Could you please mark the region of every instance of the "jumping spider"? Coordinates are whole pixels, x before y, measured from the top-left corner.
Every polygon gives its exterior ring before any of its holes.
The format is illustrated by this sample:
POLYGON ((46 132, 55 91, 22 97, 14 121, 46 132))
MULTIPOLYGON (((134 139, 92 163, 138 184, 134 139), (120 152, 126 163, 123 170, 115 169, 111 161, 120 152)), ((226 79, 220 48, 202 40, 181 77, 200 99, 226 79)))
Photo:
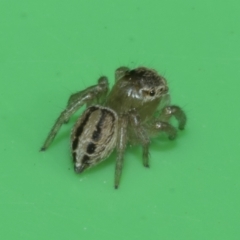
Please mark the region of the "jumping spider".
POLYGON ((186 123, 186 115, 180 107, 174 105, 170 105, 170 97, 168 93, 168 87, 165 78, 159 75, 155 70, 144 67, 140 67, 132 70, 126 67, 120 67, 115 72, 115 84, 109 93, 108 80, 106 76, 100 77, 97 84, 89 87, 70 96, 66 109, 59 116, 51 130, 41 149, 43 151, 47 149, 53 140, 63 123, 67 123, 72 115, 81 107, 86 103, 87 108, 78 120, 73 128, 71 135, 71 146, 75 172, 80 173, 89 168, 101 162, 109 156, 116 147, 117 153, 115 172, 115 188, 118 188, 123 166, 124 154, 127 144, 141 144, 143 151, 143 165, 149 168, 149 151, 150 137, 156 136, 160 132, 164 132, 168 135, 169 139, 175 139, 177 132, 176 128, 169 123, 169 119, 173 116, 178 120, 178 128, 182 130, 186 123))

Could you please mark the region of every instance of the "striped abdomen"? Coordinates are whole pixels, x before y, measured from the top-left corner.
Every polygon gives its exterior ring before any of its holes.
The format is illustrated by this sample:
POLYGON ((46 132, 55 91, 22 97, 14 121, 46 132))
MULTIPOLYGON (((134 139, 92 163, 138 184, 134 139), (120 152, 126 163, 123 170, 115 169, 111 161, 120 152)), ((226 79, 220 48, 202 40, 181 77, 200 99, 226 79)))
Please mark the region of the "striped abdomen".
POLYGON ((72 145, 72 153, 75 166, 75 172, 81 172, 95 165, 103 160, 112 152, 116 145, 117 135, 117 130, 118 118, 116 113, 111 109, 99 106, 92 106, 85 110, 85 111, 74 126, 71 137, 72 145))

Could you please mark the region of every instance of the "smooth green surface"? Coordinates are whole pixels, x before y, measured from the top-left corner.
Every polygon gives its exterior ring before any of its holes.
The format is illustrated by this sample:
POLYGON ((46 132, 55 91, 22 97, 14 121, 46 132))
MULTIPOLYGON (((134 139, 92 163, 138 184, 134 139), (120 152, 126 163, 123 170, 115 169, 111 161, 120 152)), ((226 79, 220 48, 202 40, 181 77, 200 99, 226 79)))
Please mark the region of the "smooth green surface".
POLYGON ((240 58, 240 3, 236 1, 166 1, 103 0, 99 1, 62 1, 50 0, 34 1, 0 0, 0 128, 0 239, 114 239, 211 240, 240 239, 240 192, 240 157, 239 123, 240 58), (142 166, 140 146, 127 150, 121 184, 119 190, 113 190, 114 161, 115 154, 99 166, 81 175, 76 175, 73 171, 69 147, 69 135, 74 119, 67 125, 63 127, 49 150, 43 153, 39 150, 54 121, 65 106, 69 95, 74 92, 94 83, 102 73, 108 76, 112 85, 115 68, 122 65, 133 67, 145 65, 156 69, 168 79, 173 104, 178 104, 184 108, 188 117, 188 123, 185 131, 180 133, 176 141, 170 142, 164 138, 152 141, 151 150, 151 169, 146 169, 142 166))

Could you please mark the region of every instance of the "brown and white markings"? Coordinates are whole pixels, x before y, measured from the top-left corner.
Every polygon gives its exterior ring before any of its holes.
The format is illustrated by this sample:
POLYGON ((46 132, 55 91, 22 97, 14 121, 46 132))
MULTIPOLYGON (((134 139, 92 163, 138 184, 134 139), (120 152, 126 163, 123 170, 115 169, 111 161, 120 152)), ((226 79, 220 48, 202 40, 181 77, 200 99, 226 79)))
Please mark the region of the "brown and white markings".
POLYGON ((165 132, 171 140, 175 138, 178 130, 168 122, 173 115, 178 120, 178 129, 183 130, 186 123, 186 116, 183 110, 179 107, 174 105, 170 105, 170 97, 166 79, 157 73, 155 70, 144 67, 140 67, 132 70, 126 67, 120 67, 115 72, 115 83, 111 90, 108 89, 108 81, 106 77, 100 77, 97 84, 89 87, 70 96, 66 109, 59 116, 46 139, 41 149, 42 151, 47 149, 55 137, 63 123, 67 123, 72 115, 81 107, 86 104, 87 108, 78 120, 73 128, 71 136, 72 155, 74 162, 74 169, 78 174, 106 159, 112 151, 116 148, 117 154, 115 169, 115 178, 114 187, 118 188, 121 176, 123 166, 124 154, 127 144, 141 144, 143 151, 142 157, 144 167, 149 167, 149 150, 150 138, 156 136, 161 132, 165 132))
POLYGON ((97 164, 107 158, 116 146, 118 118, 116 113, 110 109, 96 105, 90 107, 84 112, 82 116, 76 123, 73 129, 71 137, 72 145, 72 150, 73 160, 75 164, 75 171, 78 173, 97 164))

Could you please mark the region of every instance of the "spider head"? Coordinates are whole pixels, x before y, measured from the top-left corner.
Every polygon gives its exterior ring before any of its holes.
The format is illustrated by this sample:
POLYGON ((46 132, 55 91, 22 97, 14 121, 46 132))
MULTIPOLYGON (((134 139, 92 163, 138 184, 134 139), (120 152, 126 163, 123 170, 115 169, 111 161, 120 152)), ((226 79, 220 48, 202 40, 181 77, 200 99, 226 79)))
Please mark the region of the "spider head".
POLYGON ((161 76, 154 70, 143 67, 139 67, 139 68, 134 69, 127 72, 126 73, 124 77, 124 80, 128 82, 127 86, 128 90, 127 93, 130 98, 141 100, 143 102, 150 102, 160 98, 162 96, 168 92, 168 87, 165 79, 161 76))
POLYGON ((163 98, 167 95, 168 91, 168 87, 165 78, 161 76, 154 70, 148 68, 142 67, 131 70, 124 68, 124 72, 120 74, 118 72, 118 77, 116 82, 107 98, 106 106, 107 106, 113 109, 118 113, 122 113, 127 112, 131 109, 135 109, 142 115, 149 115, 153 114, 161 102, 163 98))

